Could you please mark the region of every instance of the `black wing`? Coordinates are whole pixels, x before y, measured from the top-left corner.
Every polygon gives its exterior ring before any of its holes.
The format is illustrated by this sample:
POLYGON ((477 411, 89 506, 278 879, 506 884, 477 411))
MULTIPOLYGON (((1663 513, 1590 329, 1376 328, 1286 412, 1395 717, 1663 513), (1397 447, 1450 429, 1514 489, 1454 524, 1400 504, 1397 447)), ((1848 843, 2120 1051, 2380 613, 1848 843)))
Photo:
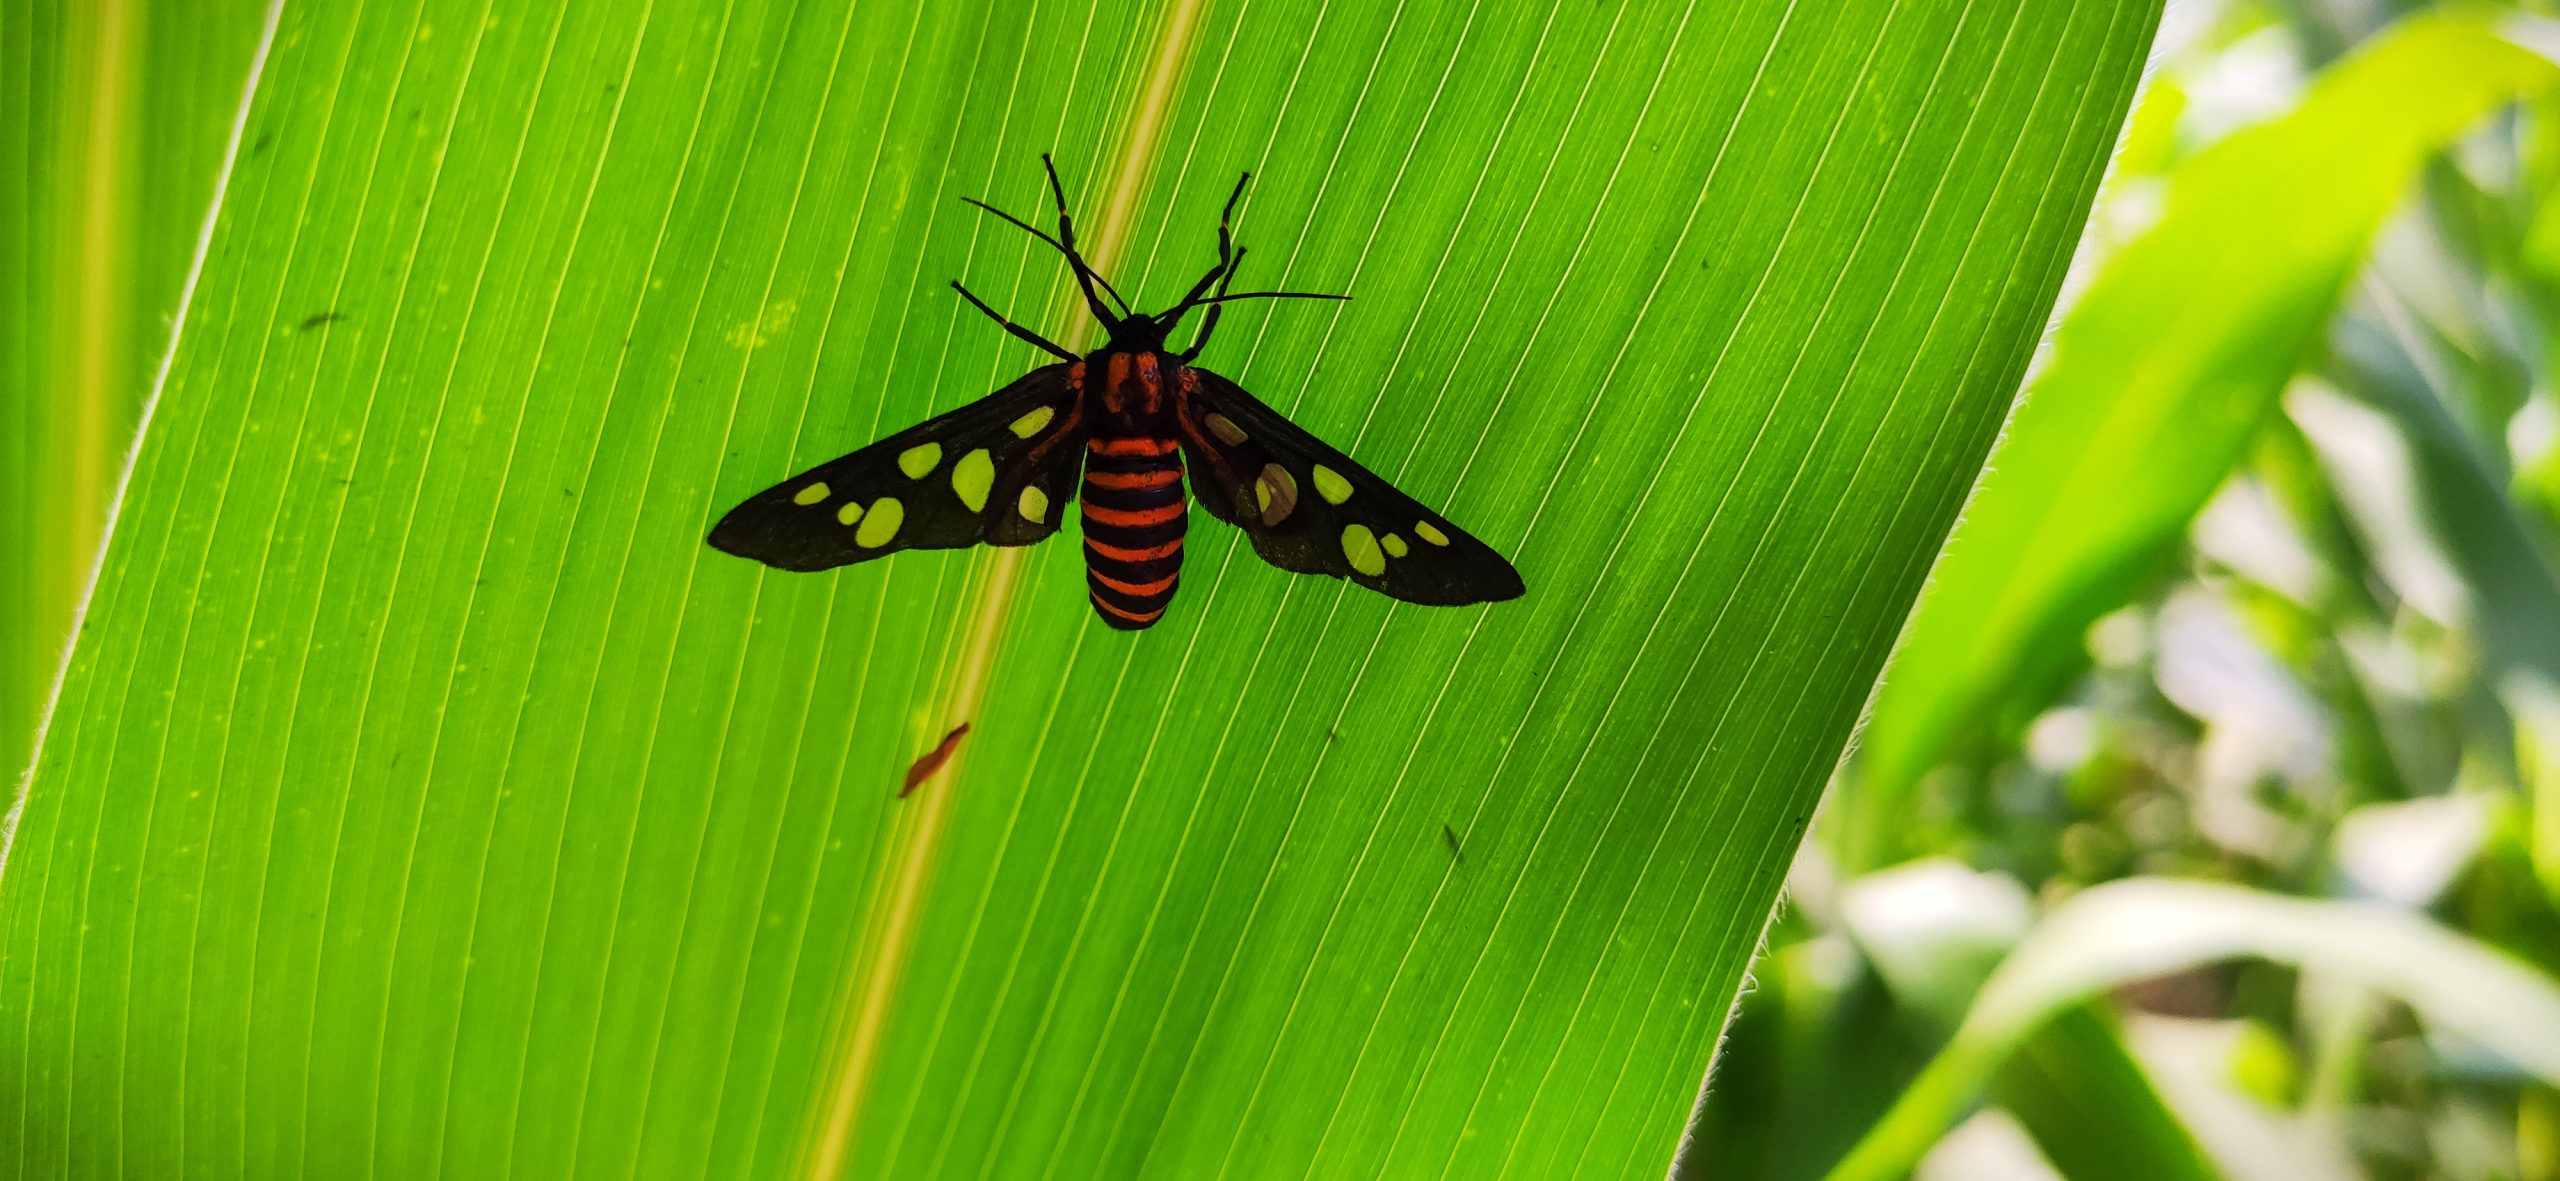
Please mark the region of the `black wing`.
POLYGON ((723 517, 708 536, 711 546, 785 570, 810 571, 836 567, 910 549, 1031 544, 1055 533, 1072 496, 1085 434, 1077 394, 1068 380, 1068 363, 1038 368, 1000 391, 788 479, 750 498, 723 517))
POLYGON ((1185 367, 1178 421, 1197 499, 1211 514, 1244 530, 1262 559, 1285 570, 1339 576, 1403 601, 1434 605, 1458 605, 1518 598, 1525 590, 1517 570, 1490 547, 1291 422, 1228 380, 1199 368, 1185 367))

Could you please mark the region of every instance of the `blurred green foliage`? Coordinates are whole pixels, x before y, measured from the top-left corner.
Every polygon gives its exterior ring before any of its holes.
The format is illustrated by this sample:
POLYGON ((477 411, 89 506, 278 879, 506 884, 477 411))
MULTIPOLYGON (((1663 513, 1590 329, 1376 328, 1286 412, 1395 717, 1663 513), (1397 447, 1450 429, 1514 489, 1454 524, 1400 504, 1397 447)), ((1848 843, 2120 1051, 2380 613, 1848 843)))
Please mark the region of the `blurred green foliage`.
POLYGON ((2219 1175, 2250 1178, 2560 1177, 2550 1069, 2559 953, 2560 531, 2551 478, 2560 461, 2560 297, 2553 247, 2560 182, 2560 40, 2547 7, 2225 3, 2174 6, 2045 357, 1889 669, 1861 747, 1844 764, 1719 1068, 1686 1164, 1697 1175, 1822 1176, 1858 1142, 1838 1177, 2071 1176, 2219 1175), (2032 1002, 1983 981, 2027 972, 2033 961, 2089 974, 2089 989, 2032 1002), (2228 884, 2157 908, 2108 905, 2094 934, 2072 901, 2148 897, 2166 878, 2228 884), (2181 956, 2182 933, 2210 927, 2222 935, 2181 956))
POLYGON ((260 34, 264 4, 243 0, 14 0, 0 7, 0 204, 0 767, 13 784, 29 763, 34 731, 60 666, 73 616, 85 591, 118 478, 170 335, 260 34))

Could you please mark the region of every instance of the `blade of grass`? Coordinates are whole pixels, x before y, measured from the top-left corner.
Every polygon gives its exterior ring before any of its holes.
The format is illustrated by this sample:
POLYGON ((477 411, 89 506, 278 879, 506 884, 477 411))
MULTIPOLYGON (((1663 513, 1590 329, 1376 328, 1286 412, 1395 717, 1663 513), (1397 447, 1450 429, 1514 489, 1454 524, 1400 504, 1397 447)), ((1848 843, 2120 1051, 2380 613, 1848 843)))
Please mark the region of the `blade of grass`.
MULTIPOLYGON (((2216 1175, 2129 1052, 2111 1018, 2091 1005, 2058 1014, 2021 1043, 1987 1084, 1993 1099, 2013 1116, 2041 1153, 2066 1176, 2093 1180, 2105 1178, 2207 1179, 2216 1175)), ((1975 871, 1933 858, 1870 875, 1848 886, 1840 911, 1842 929, 1853 936, 1912 1024, 1926 1028, 1934 1046, 1958 1029, 1987 978, 2026 932, 2032 907, 2019 883, 2004 874, 1975 871)), ((1905 1083, 1919 1069, 1916 1061, 1898 1080, 1905 1083)))
MULTIPOLYGON (((2503 451, 2489 453, 2477 433, 2466 429, 2447 402, 2454 382, 2450 364, 2437 356, 2403 300, 2377 281, 2366 285, 2374 315, 2385 328, 2348 335, 2326 368, 2353 402, 2389 424, 2405 455, 2412 490, 2428 539, 2460 578, 2464 591, 2464 622, 2479 632, 2481 659, 2497 671, 2502 692, 2513 693, 2529 684, 2547 692, 2560 686, 2560 589, 2538 539, 2511 496, 2503 451)), ((2338 397, 2320 385, 2306 385, 2300 396, 2307 401, 2338 397)), ((2331 479, 2343 482, 2359 478, 2360 473, 2340 468, 2331 479)), ((2297 411, 2294 417, 2309 432, 2312 416, 2297 411)))
POLYGON ((1080 210, 1112 202, 1164 13, 1154 4, 580 5, 532 17, 450 0, 288 7, 243 164, 119 526, 0 892, 0 1116, 24 1172, 97 1157, 267 1173, 778 1174, 820 1159, 862 997, 888 989, 843 1148, 845 1176, 1216 1172, 1659 1175, 1818 791, 2039 334, 2159 13, 2157 3, 1631 6, 1529 26, 1470 2, 1206 4, 1137 189, 1116 284, 1142 304, 1188 285, 1237 171, 1258 176, 1237 231, 1270 287, 1350 290, 1356 304, 1239 307, 1205 361, 1516 555, 1532 593, 1500 608, 1428 612, 1261 566, 1204 522, 1176 616, 1135 638, 1092 621, 1070 543, 1024 553, 962 761, 929 787, 948 819, 918 864, 911 939, 888 923, 919 814, 894 793, 965 696, 985 556, 924 553, 815 578, 769 574, 700 545, 717 511, 769 481, 995 387, 1032 361, 940 290, 948 276, 1027 316, 1064 298, 1053 258, 956 199, 1038 208, 1037 152, 1054 148, 1080 210), (279 331, 332 308, 328 333, 279 331))
POLYGON ((2017 1046, 2054 1016, 2115 986, 2244 955, 2291 964, 2385 993, 2408 1003, 2429 1026, 2469 1038, 2546 1081, 2560 1082, 2560 984, 2514 959, 2417 915, 2378 905, 2296 899, 2223 885, 2135 879, 2093 887, 2053 910, 2002 964, 1975 999, 1954 1039, 1830 1175, 1832 1181, 1902 1178, 1955 1120, 2017 1046))
POLYGON ((2214 145, 2172 170, 2161 220, 2108 261, 2057 332, 2050 364, 2025 398, 1905 634, 1860 745, 1861 786, 1872 823, 1847 836, 1853 866, 1885 865, 1909 853, 1895 839, 1909 792, 1952 742, 2040 695, 2080 664, 2080 635, 2091 621, 2122 602, 2223 480, 2284 384, 2311 352, 2374 233, 2431 152, 2474 127, 2489 110, 2551 85, 2560 70, 2512 37, 2548 38, 2541 24, 2433 14, 2408 19, 2325 71, 2291 113, 2214 145))
POLYGON ((0 316, 0 571, 0 729, 0 773, 14 784, 33 758, 32 740, 95 564, 107 509, 152 377, 161 361, 259 34, 264 5, 250 1, 106 0, 94 4, 36 0, 0 9, 0 316))

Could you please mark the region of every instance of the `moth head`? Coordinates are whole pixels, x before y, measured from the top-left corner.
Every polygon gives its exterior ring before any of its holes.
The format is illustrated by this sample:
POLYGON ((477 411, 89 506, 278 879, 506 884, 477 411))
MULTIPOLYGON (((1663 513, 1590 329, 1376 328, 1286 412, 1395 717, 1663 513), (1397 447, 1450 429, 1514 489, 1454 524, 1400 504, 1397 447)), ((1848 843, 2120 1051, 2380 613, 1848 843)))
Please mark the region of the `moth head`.
POLYGON ((1121 318, 1108 326, 1112 349, 1133 352, 1160 351, 1184 309, 1152 314, 1137 313, 1121 318))

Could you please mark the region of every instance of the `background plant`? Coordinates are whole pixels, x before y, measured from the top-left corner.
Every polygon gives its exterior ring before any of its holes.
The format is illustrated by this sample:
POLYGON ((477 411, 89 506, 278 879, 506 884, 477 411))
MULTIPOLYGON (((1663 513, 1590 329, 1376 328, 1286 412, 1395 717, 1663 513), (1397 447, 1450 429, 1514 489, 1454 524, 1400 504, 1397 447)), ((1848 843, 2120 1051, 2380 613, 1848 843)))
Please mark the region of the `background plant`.
POLYGON ((1814 1176, 1887 1177, 1920 1161, 1929 1176, 2547 1177, 2560 1175, 2551 1039, 2557 1030, 2552 687, 2560 616, 2553 580, 2554 113, 2551 27, 2514 8, 2227 3, 2173 9, 2052 348, 1897 655, 1858 753, 1844 767, 1719 1072, 1693 1158, 1700 1175, 1814 1176))

